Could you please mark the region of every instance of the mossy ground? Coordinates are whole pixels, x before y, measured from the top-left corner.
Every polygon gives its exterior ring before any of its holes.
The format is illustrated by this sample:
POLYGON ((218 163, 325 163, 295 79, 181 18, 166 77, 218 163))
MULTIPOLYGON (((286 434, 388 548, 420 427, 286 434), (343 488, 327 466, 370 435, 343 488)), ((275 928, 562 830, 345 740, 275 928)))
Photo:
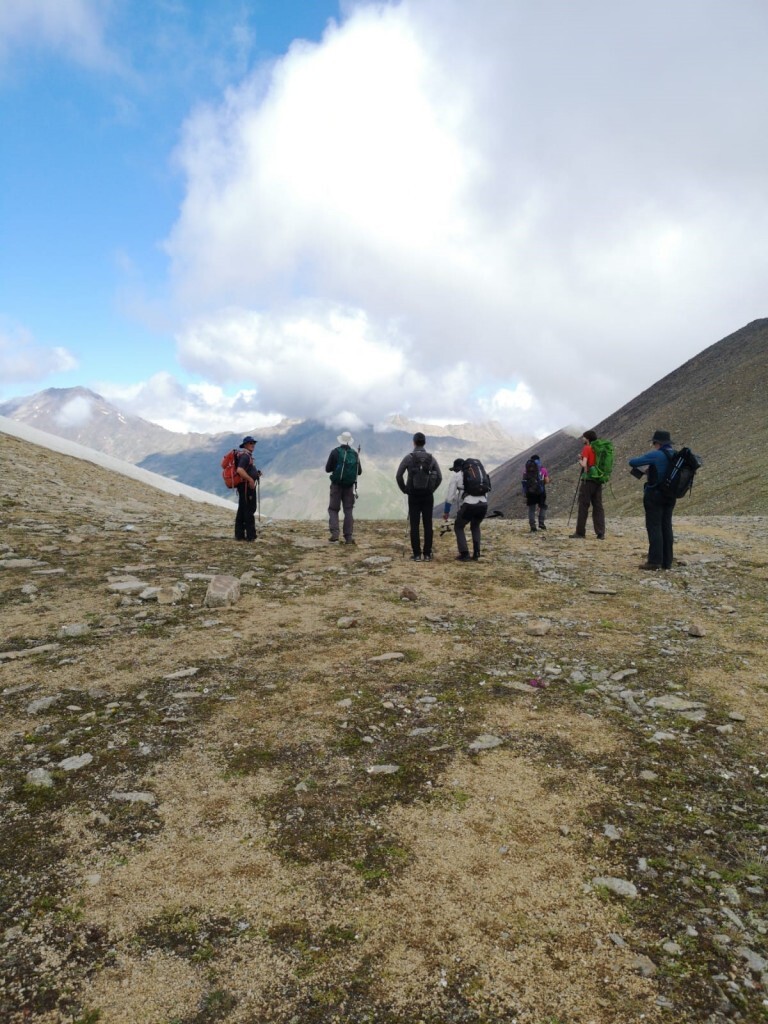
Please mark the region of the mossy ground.
POLYGON ((485 556, 478 564, 455 564, 452 537, 438 538, 435 562, 415 566, 406 559, 399 524, 359 523, 356 548, 329 546, 320 525, 269 524, 253 547, 233 544, 229 516, 105 479, 96 494, 78 483, 78 464, 57 466, 68 498, 44 513, 26 490, 0 501, 7 556, 37 559, 38 567, 0 569, 4 652, 46 651, 0 662, 2 819, 0 826, 2 1013, 7 1020, 249 1024, 303 1022, 601 1024, 668 1019, 694 1024, 718 1013, 746 1021, 762 1019, 766 994, 735 951, 744 944, 765 957, 766 863, 766 523, 753 519, 729 530, 727 521, 679 520, 678 553, 687 564, 659 577, 635 571, 644 547, 640 521, 619 522, 606 543, 569 545, 562 522, 531 538, 523 522, 493 521, 484 526, 485 556), (107 581, 122 574, 153 584, 187 580, 190 595, 174 607, 119 599, 107 581), (241 601, 232 609, 204 609, 205 574, 246 573, 241 601), (648 698, 674 694, 706 705, 702 721, 647 706, 648 698), (589 886, 599 874, 632 879, 639 893, 630 901, 589 886), (30 786, 26 773, 38 766, 51 771, 53 787, 30 786), (87 752, 94 760, 76 772, 57 767, 63 759, 87 752), (655 975, 641 978, 633 962, 639 953, 655 962, 655 975), (123 802, 115 793, 150 793, 155 802, 123 802), (87 623, 83 636, 62 636, 62 625, 87 623), (472 750, 481 734, 497 738, 494 749, 472 750), (50 694, 56 702, 34 713, 30 702, 50 694), (529 627, 544 617, 550 628, 536 637, 529 627), (621 692, 637 696, 638 714, 621 692), (402 659, 371 661, 389 651, 402 659))

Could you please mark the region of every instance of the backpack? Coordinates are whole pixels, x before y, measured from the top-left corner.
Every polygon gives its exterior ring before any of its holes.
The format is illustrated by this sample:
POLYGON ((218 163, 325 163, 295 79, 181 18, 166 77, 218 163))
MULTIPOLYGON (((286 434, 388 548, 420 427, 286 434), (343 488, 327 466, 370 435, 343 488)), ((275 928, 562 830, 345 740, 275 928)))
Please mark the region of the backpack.
POLYGON ((614 447, 611 441, 598 439, 591 442, 591 446, 595 454, 595 465, 588 471, 587 475, 588 479, 593 479, 605 483, 609 482, 614 464, 614 447))
POLYGON ((491 481, 482 463, 479 459, 469 458, 464 461, 463 471, 463 490, 465 495, 478 497, 486 495, 491 489, 491 481))
POLYGON ((531 458, 525 464, 523 480, 523 490, 524 494, 534 496, 540 495, 544 489, 539 465, 536 460, 531 458))
POLYGON ((337 450, 337 460, 336 465, 330 477, 331 483, 338 484, 343 487, 348 487, 352 486, 356 483, 358 474, 358 456, 356 452, 347 446, 340 446, 337 450))
POLYGON ((225 454, 221 461, 222 475, 224 482, 228 488, 233 489, 244 481, 237 472, 237 458, 240 453, 238 449, 233 449, 225 454))
POLYGON ((695 475, 702 462, 689 448, 684 447, 673 455, 666 451, 669 462, 669 467, 664 478, 656 484, 656 490, 664 496, 677 499, 686 495, 692 488, 695 475))
POLYGON ((409 490, 413 492, 430 492, 434 491, 435 475, 432 471, 433 461, 432 455, 422 450, 413 452, 411 458, 411 464, 408 470, 408 480, 409 490))

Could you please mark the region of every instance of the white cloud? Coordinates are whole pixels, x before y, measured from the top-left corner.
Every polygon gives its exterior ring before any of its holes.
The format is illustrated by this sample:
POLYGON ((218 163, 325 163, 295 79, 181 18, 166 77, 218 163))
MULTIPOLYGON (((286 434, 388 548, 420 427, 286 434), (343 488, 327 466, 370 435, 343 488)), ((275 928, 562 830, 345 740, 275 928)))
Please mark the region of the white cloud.
POLYGON ((30 332, 21 326, 13 325, 0 326, 0 379, 7 383, 40 381, 53 374, 68 371, 76 368, 77 362, 73 355, 66 349, 62 347, 47 348, 36 343, 30 332))
POLYGON ((178 339, 181 363, 218 381, 249 381, 259 409, 332 419, 343 410, 369 421, 389 411, 454 419, 492 411, 515 428, 526 414, 554 427, 573 418, 592 423, 720 337, 764 313, 768 214, 764 185, 768 75, 764 7, 755 0, 734 8, 718 0, 537 5, 517 0, 470 5, 458 0, 410 0, 399 4, 360 4, 318 44, 297 43, 283 59, 228 91, 221 104, 198 109, 188 118, 178 156, 187 184, 185 202, 168 243, 179 298, 190 324, 178 339), (517 382, 508 396, 499 381, 517 382))
POLYGON ((104 28, 107 15, 112 7, 110 0, 4 0, 0 6, 0 57, 13 46, 42 47, 61 52, 78 63, 98 69, 114 69, 118 63, 104 41, 104 28))
POLYGON ((94 406, 92 400, 84 396, 77 396, 62 406, 55 418, 57 422, 64 427, 81 427, 88 423, 94 412, 94 406))
POLYGON ((166 372, 157 374, 145 381, 126 387, 105 383, 98 384, 98 391, 104 398, 130 413, 174 431, 212 433, 245 431, 277 424, 283 417, 278 413, 263 413, 255 401, 255 392, 241 389, 229 395, 220 387, 206 383, 185 385, 166 372))

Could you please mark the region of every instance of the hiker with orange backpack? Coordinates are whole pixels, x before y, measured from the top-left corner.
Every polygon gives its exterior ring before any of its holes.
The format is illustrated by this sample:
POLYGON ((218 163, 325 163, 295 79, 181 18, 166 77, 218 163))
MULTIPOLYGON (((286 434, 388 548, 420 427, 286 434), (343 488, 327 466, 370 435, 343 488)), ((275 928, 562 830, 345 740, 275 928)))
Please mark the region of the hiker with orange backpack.
POLYGON ((235 522, 235 541, 253 542, 256 538, 255 516, 257 508, 258 482, 262 474, 256 467, 253 458, 253 451, 257 442, 252 436, 246 436, 241 443, 240 448, 235 454, 235 462, 236 474, 240 479, 237 484, 238 498, 238 506, 235 522))

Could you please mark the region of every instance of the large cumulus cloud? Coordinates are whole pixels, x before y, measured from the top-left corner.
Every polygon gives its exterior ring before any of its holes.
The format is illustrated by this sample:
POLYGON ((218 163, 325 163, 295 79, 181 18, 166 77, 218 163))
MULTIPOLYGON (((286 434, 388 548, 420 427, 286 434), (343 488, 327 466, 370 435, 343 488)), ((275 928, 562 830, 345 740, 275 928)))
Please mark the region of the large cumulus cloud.
POLYGON ((768 219, 764 181, 768 73, 762 54, 767 28, 764 4, 695 0, 575 4, 563 2, 414 0, 397 4, 359 4, 317 44, 296 43, 280 61, 259 69, 215 104, 198 109, 188 118, 177 158, 187 182, 183 206, 167 245, 179 302, 188 319, 177 340, 182 363, 224 385, 249 381, 262 409, 331 419, 344 411, 373 422, 396 410, 443 417, 495 413, 512 427, 535 418, 552 429, 568 419, 596 420, 708 344, 761 314, 768 259, 763 242, 768 219))

